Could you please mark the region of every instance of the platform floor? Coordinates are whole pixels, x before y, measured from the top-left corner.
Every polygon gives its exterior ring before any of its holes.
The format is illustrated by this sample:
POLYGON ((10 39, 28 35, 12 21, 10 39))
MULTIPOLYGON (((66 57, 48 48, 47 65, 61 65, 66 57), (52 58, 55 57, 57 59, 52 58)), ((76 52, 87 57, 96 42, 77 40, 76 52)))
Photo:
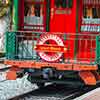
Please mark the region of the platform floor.
POLYGON ((12 81, 8 80, 3 82, 0 82, 0 100, 7 100, 21 94, 26 93, 33 90, 37 88, 38 87, 34 84, 32 84, 26 80, 26 76, 21 79, 13 80, 12 81))
POLYGON ((96 88, 96 89, 89 92, 73 100, 100 100, 100 88, 96 88))

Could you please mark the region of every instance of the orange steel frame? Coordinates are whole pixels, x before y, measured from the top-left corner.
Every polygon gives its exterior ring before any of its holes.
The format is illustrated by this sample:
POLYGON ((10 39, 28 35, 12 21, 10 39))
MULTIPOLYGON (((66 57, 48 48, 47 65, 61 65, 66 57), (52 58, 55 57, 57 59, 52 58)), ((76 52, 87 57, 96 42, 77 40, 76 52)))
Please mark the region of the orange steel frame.
POLYGON ((70 70, 79 71, 83 71, 92 70, 90 71, 94 70, 97 70, 98 69, 97 65, 89 65, 83 64, 85 65, 75 64, 69 64, 55 63, 51 63, 53 64, 46 62, 41 62, 29 61, 31 60, 27 61, 19 61, 9 60, 5 60, 5 64, 6 64, 14 66, 21 68, 28 68, 26 67, 31 68, 35 68, 39 69, 44 67, 48 67, 46 66, 56 68, 58 70, 70 70))
POLYGON ((9 60, 5 60, 5 61, 4 63, 12 66, 10 71, 8 72, 7 73, 6 79, 7 78, 9 80, 15 80, 17 77, 17 71, 23 68, 28 68, 41 69, 46 67, 55 68, 57 70, 59 70, 66 71, 64 70, 69 71, 78 71, 79 73, 80 78, 83 80, 86 85, 96 85, 96 81, 100 79, 100 76, 97 72, 98 68, 97 65, 88 65, 72 64, 68 64, 52 63, 52 64, 47 62, 43 62, 27 61, 19 61, 9 60), (94 73, 91 72, 93 71, 94 73))

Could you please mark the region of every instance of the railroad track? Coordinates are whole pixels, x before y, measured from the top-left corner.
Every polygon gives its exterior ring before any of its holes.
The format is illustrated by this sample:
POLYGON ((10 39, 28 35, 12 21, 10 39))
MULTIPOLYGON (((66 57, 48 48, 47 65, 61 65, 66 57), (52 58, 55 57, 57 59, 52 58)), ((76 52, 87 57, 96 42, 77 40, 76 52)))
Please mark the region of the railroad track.
POLYGON ((13 98, 8 99, 11 100, 73 100, 73 99, 82 95, 96 88, 98 86, 94 87, 84 87, 83 89, 71 87, 69 87, 62 85, 56 85, 56 86, 52 84, 52 85, 45 86, 45 87, 34 90, 25 94, 20 95, 13 98))
POLYGON ((12 80, 8 80, 0 82, 0 100, 8 100, 9 98, 13 98, 14 97, 22 94, 27 93, 30 91, 34 90, 38 88, 35 84, 32 84, 26 80, 27 76, 28 75, 24 76, 24 77, 20 79, 14 80, 10 81, 12 80))

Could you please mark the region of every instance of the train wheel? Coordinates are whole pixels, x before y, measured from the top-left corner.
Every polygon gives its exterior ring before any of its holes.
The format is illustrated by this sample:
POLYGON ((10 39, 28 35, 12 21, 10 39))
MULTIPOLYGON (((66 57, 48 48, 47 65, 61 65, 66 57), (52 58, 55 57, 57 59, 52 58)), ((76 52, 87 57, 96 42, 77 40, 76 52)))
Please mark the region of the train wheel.
POLYGON ((34 81, 32 76, 30 75, 28 75, 27 80, 33 84, 35 84, 39 87, 37 88, 41 88, 45 86, 45 83, 43 82, 36 82, 34 81))

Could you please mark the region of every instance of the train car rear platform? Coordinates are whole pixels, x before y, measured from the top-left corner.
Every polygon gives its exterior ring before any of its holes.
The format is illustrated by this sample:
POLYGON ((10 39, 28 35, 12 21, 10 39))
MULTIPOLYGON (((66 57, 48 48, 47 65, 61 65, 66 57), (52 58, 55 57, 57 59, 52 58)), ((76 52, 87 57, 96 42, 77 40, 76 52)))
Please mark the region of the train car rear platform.
POLYGON ((93 90, 79 97, 73 100, 100 100, 100 88, 97 88, 93 90))

